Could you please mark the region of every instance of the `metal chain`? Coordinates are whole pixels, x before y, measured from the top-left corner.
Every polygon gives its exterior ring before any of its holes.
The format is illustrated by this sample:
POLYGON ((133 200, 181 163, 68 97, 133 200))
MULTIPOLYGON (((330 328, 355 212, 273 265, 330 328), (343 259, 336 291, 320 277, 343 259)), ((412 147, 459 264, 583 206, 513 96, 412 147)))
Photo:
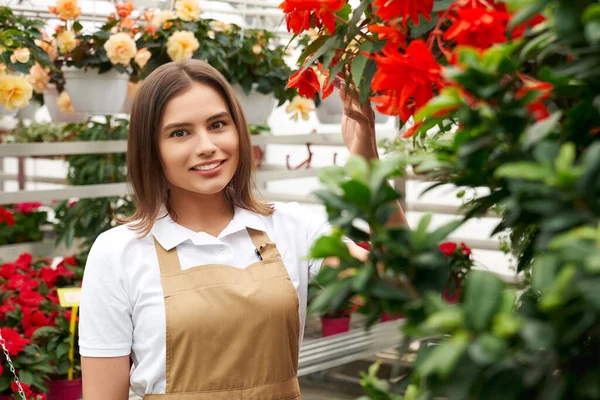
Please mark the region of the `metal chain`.
POLYGON ((9 366, 10 371, 13 373, 15 383, 16 383, 18 390, 19 395, 21 396, 22 400, 27 400, 26 396, 20 382, 9 354, 5 344, 7 343, 5 341, 0 332, 0 346, 1 346, 9 366))

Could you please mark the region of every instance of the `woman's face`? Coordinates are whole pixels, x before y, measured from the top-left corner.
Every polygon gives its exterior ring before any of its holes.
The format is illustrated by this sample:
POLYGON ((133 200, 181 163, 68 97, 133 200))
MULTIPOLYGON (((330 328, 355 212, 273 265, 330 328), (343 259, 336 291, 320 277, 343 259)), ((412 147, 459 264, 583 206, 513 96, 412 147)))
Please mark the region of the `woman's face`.
POLYGON ((162 119, 159 136, 159 150, 163 169, 173 195, 186 192, 202 195, 211 195, 221 192, 233 178, 239 162, 239 139, 238 132, 225 100, 218 91, 205 84, 193 83, 190 89, 168 102, 162 119))

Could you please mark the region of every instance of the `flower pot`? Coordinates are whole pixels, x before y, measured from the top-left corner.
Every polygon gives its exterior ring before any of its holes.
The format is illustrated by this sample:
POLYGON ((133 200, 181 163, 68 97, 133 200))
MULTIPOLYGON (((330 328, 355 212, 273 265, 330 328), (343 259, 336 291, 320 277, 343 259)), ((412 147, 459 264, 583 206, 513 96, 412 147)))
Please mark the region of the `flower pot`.
POLYGON ((15 400, 15 398, 11 395, 0 395, 0 400, 15 400))
POLYGON ((233 88, 240 102, 248 123, 258 125, 264 124, 276 105, 276 100, 272 94, 263 94, 253 89, 248 95, 244 92, 242 86, 235 84, 233 88))
POLYGON ((322 329, 322 333, 323 337, 331 336, 349 331, 350 325, 351 317, 349 313, 339 317, 321 317, 322 329))
POLYGON ((7 117, 12 117, 16 116, 19 110, 18 109, 8 110, 2 105, 0 103, 0 118, 7 117))
MULTIPOLYGON (((336 88, 333 93, 325 99, 321 101, 321 103, 316 109, 316 114, 321 124, 340 124, 343 114, 343 105, 336 88)), ((385 123, 391 117, 389 116, 375 111, 375 123, 385 123)))
POLYGON ((66 83, 65 88, 69 94, 74 110, 78 112, 100 115, 117 114, 121 112, 127 93, 127 85, 129 78, 129 74, 123 74, 116 70, 112 69, 106 73, 101 74, 95 69, 89 69, 85 70, 71 67, 66 67, 63 71, 66 83))
POLYGON ((44 98, 44 102, 47 109, 51 117, 52 121, 56 122, 71 123, 80 123, 84 122, 87 118, 86 114, 82 113, 65 113, 60 110, 58 106, 57 101, 59 94, 55 85, 50 83, 43 94, 44 98))
POLYGON ((382 322, 386 322, 401 319, 405 317, 401 314, 393 314, 385 313, 386 312, 382 313, 380 321, 382 322))
POLYGON ((82 379, 76 379, 71 381, 65 380, 52 380, 48 382, 48 389, 47 400, 80 400, 82 397, 82 379))
POLYGON ((34 120, 38 110, 40 109, 41 105, 36 101, 32 99, 26 107, 18 110, 17 116, 20 120, 24 120, 26 119, 30 120, 34 120))

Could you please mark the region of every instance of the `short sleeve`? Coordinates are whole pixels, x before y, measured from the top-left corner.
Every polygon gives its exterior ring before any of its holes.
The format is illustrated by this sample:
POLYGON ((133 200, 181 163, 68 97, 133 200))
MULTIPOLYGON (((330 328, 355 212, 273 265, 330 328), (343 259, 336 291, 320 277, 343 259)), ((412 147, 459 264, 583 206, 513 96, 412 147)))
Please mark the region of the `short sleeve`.
POLYGON ((88 357, 116 357, 129 355, 131 351, 133 331, 132 314, 132 308, 126 290, 125 275, 118 265, 113 264, 110 256, 112 247, 109 238, 104 234, 99 236, 90 251, 84 273, 82 287, 80 309, 79 336, 80 355, 88 357))

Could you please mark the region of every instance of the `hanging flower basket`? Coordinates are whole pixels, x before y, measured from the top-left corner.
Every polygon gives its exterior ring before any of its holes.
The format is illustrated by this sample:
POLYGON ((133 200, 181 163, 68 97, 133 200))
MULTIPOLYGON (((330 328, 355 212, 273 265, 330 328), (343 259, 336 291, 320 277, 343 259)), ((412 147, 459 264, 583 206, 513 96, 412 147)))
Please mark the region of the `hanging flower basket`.
POLYGON ((62 112, 59 108, 57 102, 59 94, 55 85, 54 84, 50 84, 43 93, 45 105, 51 117, 52 121, 56 122, 73 123, 82 123, 87 119, 87 115, 84 113, 76 113, 78 112, 68 113, 62 112))
POLYGON ((233 88, 240 102, 245 114, 248 124, 258 124, 256 125, 264 124, 276 105, 276 101, 273 94, 264 94, 259 92, 254 89, 248 94, 246 94, 241 86, 236 84, 233 88))
POLYGON ((124 74, 114 69, 102 74, 95 69, 82 69, 70 67, 65 67, 63 71, 66 82, 65 87, 70 96, 73 107, 76 112, 87 113, 94 115, 104 115, 117 114, 121 112, 127 93, 127 85, 129 78, 128 74, 124 74))

